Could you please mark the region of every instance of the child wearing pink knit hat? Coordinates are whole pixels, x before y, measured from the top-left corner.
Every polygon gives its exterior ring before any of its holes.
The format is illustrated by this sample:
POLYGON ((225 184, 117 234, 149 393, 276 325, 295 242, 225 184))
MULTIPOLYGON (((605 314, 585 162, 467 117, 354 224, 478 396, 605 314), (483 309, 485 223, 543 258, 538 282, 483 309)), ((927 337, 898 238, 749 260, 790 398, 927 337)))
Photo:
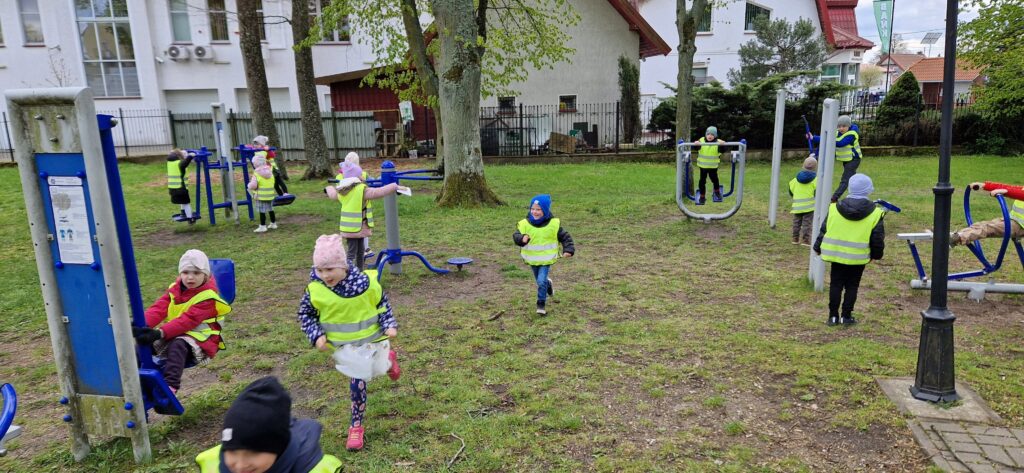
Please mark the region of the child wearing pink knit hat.
POLYGON ((341 164, 342 178, 336 185, 327 187, 325 191, 329 198, 338 200, 341 205, 339 223, 339 229, 341 236, 346 240, 348 259, 355 262, 357 268, 363 269, 365 260, 364 238, 371 236, 374 224, 372 210, 367 208, 369 201, 391 195, 400 190, 407 192, 408 188, 393 183, 379 187, 368 187, 363 181, 363 172, 359 165, 346 161, 341 164))
MULTIPOLYGON (((340 351, 350 346, 364 347, 386 353, 390 366, 385 373, 393 380, 399 380, 400 372, 396 354, 390 347, 388 339, 396 336, 398 325, 387 297, 377 280, 375 270, 361 271, 346 258, 344 239, 340 234, 321 235, 317 240, 313 254, 313 267, 307 287, 298 309, 298 320, 310 343, 321 351, 340 351)), ((362 449, 364 442, 364 417, 367 399, 366 379, 350 378, 351 418, 347 448, 354 451, 362 449)))

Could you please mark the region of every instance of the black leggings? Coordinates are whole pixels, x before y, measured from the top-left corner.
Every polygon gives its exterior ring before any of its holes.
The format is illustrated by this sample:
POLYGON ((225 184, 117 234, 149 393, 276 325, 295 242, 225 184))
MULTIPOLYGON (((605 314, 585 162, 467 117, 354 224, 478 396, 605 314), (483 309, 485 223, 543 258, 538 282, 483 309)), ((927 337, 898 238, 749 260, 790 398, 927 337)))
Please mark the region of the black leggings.
POLYGON ((829 317, 839 317, 840 304, 842 307, 842 318, 851 317, 858 295, 859 285, 866 265, 849 265, 832 262, 831 267, 829 297, 829 317), (845 290, 845 299, 841 296, 845 290))
MULTIPOLYGON (((260 225, 266 225, 266 221, 267 213, 259 212, 260 225)), ((269 214, 270 222, 275 224, 276 220, 276 216, 274 211, 270 211, 269 214)))
POLYGON ((351 262, 360 270, 364 270, 365 258, 364 238, 360 237, 361 238, 345 238, 347 250, 347 259, 351 262))
POLYGON ((195 357, 192 353, 192 347, 183 338, 175 338, 170 341, 164 353, 165 362, 164 366, 163 375, 167 385, 176 390, 180 388, 182 374, 186 364, 189 359, 195 357))
POLYGON ((285 183, 285 180, 281 172, 277 168, 273 168, 272 172, 275 179, 275 190, 278 195, 283 195, 288 193, 288 189, 285 183))
POLYGON ((851 161, 843 162, 843 173, 838 187, 832 197, 832 201, 838 201, 842 196, 842 195, 848 188, 849 179, 856 173, 862 158, 857 157, 852 159, 851 161))
POLYGON ((720 185, 717 168, 700 168, 699 187, 699 191, 702 198, 706 198, 706 182, 709 176, 713 186, 713 192, 718 192, 720 189, 720 185))

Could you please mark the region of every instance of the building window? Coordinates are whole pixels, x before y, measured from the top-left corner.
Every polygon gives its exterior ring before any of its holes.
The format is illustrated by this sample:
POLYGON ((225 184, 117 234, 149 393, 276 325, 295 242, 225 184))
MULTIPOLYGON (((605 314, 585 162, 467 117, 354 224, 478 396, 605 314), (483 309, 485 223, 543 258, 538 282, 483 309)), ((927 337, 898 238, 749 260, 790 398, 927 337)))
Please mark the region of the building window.
POLYGON ((172 33, 173 42, 191 43, 191 32, 187 2, 187 0, 170 0, 169 10, 171 19, 172 33))
POLYGON ((2 29, 2 25, 0 25, 0 47, 2 47, 4 46, 4 42, 2 29))
POLYGON ((692 75, 694 79, 694 84, 699 86, 707 84, 708 80, 707 71, 708 73, 707 67, 692 67, 692 75))
POLYGON ((837 64, 827 64, 822 67, 822 72, 820 78, 820 82, 840 82, 841 66, 837 64))
POLYGON ((137 97, 141 95, 133 47, 132 35, 128 15, 126 0, 76 0, 76 16, 82 47, 83 60, 87 83, 96 97, 137 97))
POLYGON ((577 95, 560 95, 559 98, 559 112, 575 112, 577 107, 576 98, 577 100, 577 95))
POLYGON ((755 31, 755 21, 760 18, 770 19, 770 10, 755 4, 749 2, 746 3, 745 22, 745 31, 755 31))
MULTIPOLYGON (((320 25, 323 32, 323 38, 322 43, 348 43, 351 41, 350 26, 347 16, 332 28, 328 27, 324 25, 320 25)), ((310 6, 311 24, 315 24, 319 22, 324 8, 330 4, 331 0, 310 0, 310 6)))
POLYGON ((514 114, 516 107, 516 97, 509 96, 511 97, 498 97, 498 113, 503 114, 514 114))
POLYGON ((225 6, 225 0, 208 0, 208 15, 210 26, 211 41, 230 41, 227 23, 227 12, 225 6))
POLYGON ((712 4, 707 4, 705 10, 699 19, 697 23, 696 31, 699 33, 704 33, 711 32, 712 8, 712 4))
POLYGON ((263 4, 262 0, 259 3, 257 10, 256 8, 257 21, 259 25, 259 33, 260 41, 267 41, 266 27, 264 13, 263 4))
POLYGON ((38 3, 38 0, 18 0, 18 5, 23 31, 25 44, 44 44, 44 39, 41 21, 41 16, 38 3))

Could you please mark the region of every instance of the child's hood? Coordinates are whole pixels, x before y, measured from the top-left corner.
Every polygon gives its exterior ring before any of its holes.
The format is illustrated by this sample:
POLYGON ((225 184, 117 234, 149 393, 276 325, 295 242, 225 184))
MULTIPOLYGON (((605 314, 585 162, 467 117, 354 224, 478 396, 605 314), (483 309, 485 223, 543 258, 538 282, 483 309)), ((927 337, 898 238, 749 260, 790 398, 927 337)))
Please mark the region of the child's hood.
POLYGON ((812 182, 816 177, 816 173, 813 171, 801 170, 796 177, 797 181, 802 184, 806 184, 812 182))
POLYGON ((273 177, 272 169, 269 165, 265 165, 256 168, 255 173, 262 177, 266 179, 273 177))

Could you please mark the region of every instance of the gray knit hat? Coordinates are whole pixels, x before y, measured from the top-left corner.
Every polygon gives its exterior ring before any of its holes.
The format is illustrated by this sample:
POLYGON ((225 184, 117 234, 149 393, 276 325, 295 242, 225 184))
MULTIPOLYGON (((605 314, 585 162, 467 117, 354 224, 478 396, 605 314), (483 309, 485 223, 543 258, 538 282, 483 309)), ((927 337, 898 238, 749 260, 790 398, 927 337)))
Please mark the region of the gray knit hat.
POLYGON ((838 117, 838 121, 837 125, 840 126, 850 127, 852 124, 852 120, 850 116, 848 115, 842 115, 838 117))
POLYGON ((718 131, 716 127, 714 126, 709 126, 706 130, 705 135, 709 134, 715 136, 716 139, 718 136, 718 131))

